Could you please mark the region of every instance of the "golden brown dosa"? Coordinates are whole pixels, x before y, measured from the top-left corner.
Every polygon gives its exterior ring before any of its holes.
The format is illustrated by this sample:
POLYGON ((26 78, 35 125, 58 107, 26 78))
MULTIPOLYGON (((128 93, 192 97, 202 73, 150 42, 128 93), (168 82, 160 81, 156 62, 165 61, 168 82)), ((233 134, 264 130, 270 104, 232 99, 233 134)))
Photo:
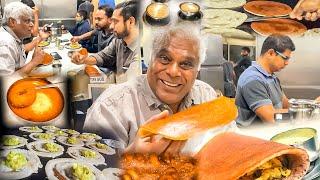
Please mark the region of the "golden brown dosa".
POLYGON ((234 120, 237 116, 237 109, 235 105, 234 99, 224 97, 220 97, 215 100, 192 107, 184 111, 179 112, 173 115, 166 118, 157 120, 147 123, 140 127, 138 134, 139 136, 144 137, 149 136, 155 134, 159 134, 168 139, 175 140, 185 140, 191 137, 197 133, 202 132, 215 127, 225 125, 229 123, 234 120))
POLYGON ((277 2, 271 1, 253 1, 246 3, 244 6, 245 11, 258 16, 264 16, 268 17, 277 16, 284 16, 289 14, 292 10, 293 9, 289 6, 285 4, 277 2))
POLYGON ((266 36, 273 34, 280 34, 292 36, 300 36, 304 34, 304 32, 308 29, 301 23, 293 20, 287 19, 281 19, 273 18, 275 19, 270 19, 263 21, 258 22, 254 22, 251 24, 251 28, 256 32, 261 35, 266 36))
POLYGON ((198 159, 199 175, 199 179, 214 179, 235 180, 252 171, 266 162, 276 157, 286 155, 289 161, 291 171, 291 175, 287 179, 301 179, 306 173, 309 167, 309 161, 307 151, 289 146, 252 137, 231 133, 224 133, 215 137, 207 143, 195 157, 198 159))

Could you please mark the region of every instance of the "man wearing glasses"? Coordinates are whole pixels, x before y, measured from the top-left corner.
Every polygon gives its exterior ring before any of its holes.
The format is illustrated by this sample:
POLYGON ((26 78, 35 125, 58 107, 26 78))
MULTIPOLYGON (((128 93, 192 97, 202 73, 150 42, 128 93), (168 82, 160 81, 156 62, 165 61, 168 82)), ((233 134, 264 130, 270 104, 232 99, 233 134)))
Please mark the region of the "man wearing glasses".
POLYGON ((237 124, 241 126, 248 126, 254 123, 264 122, 269 123, 275 123, 274 114, 277 113, 286 112, 289 105, 288 100, 281 87, 279 80, 274 73, 280 71, 288 65, 290 61, 291 53, 295 50, 295 46, 291 39, 287 36, 281 35, 269 35, 263 43, 261 53, 256 62, 255 62, 246 70, 243 73, 240 77, 238 83, 236 97, 236 104, 238 107, 239 114, 237 120, 237 124))
POLYGON ((25 49, 22 42, 23 39, 31 36, 31 34, 33 27, 32 18, 33 12, 31 8, 24 4, 20 2, 14 2, 7 4, 4 8, 3 26, 0 29, 0 76, 12 74, 17 71, 20 73, 25 74, 31 73, 32 69, 42 62, 44 56, 44 52, 40 49, 36 48, 31 61, 26 64, 25 49))

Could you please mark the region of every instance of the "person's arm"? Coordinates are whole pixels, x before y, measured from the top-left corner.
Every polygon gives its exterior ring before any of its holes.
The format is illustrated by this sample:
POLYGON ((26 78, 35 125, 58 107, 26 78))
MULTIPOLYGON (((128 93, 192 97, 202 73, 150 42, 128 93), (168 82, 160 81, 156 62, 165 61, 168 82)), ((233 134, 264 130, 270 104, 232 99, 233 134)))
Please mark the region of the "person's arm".
POLYGON ((39 37, 35 37, 37 38, 34 38, 31 42, 24 45, 24 48, 26 52, 29 52, 33 50, 41 40, 41 38, 39 37))
POLYGON ((284 93, 283 96, 282 101, 283 109, 288 109, 289 107, 289 100, 284 93))
POLYGON ((24 48, 26 52, 28 52, 34 49, 38 44, 40 42, 48 38, 49 37, 49 33, 47 33, 41 30, 40 32, 39 30, 39 36, 33 39, 32 42, 29 43, 24 45, 24 48))
POLYGON ((75 52, 74 52, 72 56, 71 61, 76 64, 81 65, 79 64, 95 65, 97 64, 97 61, 95 57, 90 56, 86 56, 79 54, 81 53, 75 52))
POLYGON ((311 21, 315 21, 320 18, 320 0, 299 0, 292 12, 290 13, 290 17, 294 19, 302 20, 303 18, 306 20, 311 21))
POLYGON ((85 40, 91 38, 91 37, 95 32, 95 30, 91 30, 93 31, 90 31, 79 36, 74 36, 71 38, 71 42, 79 42, 81 40, 85 40))
POLYGON ((105 47, 104 49, 97 53, 95 53, 90 56, 84 56, 79 53, 80 52, 75 52, 72 57, 72 62, 76 64, 81 64, 96 65, 105 67, 113 70, 116 65, 116 43, 115 38, 110 44, 110 45, 105 47))
MULTIPOLYGON (((282 109, 275 109, 273 106, 272 102, 268 93, 266 85, 264 83, 257 80, 253 80, 245 84, 242 88, 242 95, 251 110, 256 113, 256 114, 261 120, 265 122, 274 123, 274 115, 275 113, 279 113, 287 111, 288 110, 282 109)), ((281 99, 283 98, 282 96, 281 99)))
POLYGON ((33 8, 34 22, 34 26, 32 32, 32 36, 36 37, 37 35, 38 37, 39 29, 39 10, 36 6, 33 8))
POLYGON ((288 109, 273 109, 275 108, 271 105, 264 105, 262 106, 261 106, 255 110, 255 112, 259 118, 265 122, 271 123, 275 123, 274 116, 274 114, 279 113, 287 113, 288 111, 288 109))
POLYGON ((17 71, 21 74, 29 74, 35 67, 41 63, 42 63, 42 62, 44 58, 44 50, 43 52, 41 48, 36 47, 32 58, 30 62, 26 64, 21 68, 17 71))

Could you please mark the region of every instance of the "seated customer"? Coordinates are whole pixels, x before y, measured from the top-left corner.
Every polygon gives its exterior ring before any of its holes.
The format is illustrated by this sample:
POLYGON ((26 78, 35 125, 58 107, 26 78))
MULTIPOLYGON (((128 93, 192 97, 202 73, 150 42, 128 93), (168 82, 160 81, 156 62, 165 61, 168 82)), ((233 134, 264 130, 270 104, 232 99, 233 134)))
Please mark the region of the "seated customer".
POLYGON ((113 9, 111 7, 104 5, 106 6, 100 6, 96 12, 94 17, 95 21, 95 29, 87 33, 83 34, 79 36, 73 36, 71 39, 72 42, 79 42, 80 40, 84 40, 97 38, 97 42, 98 44, 88 49, 90 53, 91 51, 98 52, 102 50, 111 43, 114 38, 114 36, 112 30, 110 29, 111 19, 113 13, 113 9))
POLYGON ((260 56, 259 56, 257 61, 252 63, 253 64, 242 73, 238 81, 236 97, 236 104, 238 107, 239 115, 237 119, 237 123, 242 126, 247 126, 257 122, 264 122, 273 123, 275 122, 274 115, 276 113, 286 112, 289 106, 288 99, 283 91, 279 80, 275 74, 283 69, 289 64, 292 51, 295 51, 295 46, 291 39, 287 36, 281 35, 270 35, 263 43, 260 56))
POLYGON ((20 2, 13 2, 6 5, 4 9, 3 25, 0 29, 0 75, 10 75, 17 71, 20 73, 26 74, 30 73, 33 69, 35 67, 43 61, 44 53, 40 48, 36 48, 32 58, 30 62, 26 64, 26 59, 25 50, 22 41, 25 38, 30 37, 33 28, 32 17, 33 13, 31 8, 24 4, 20 2))
MULTIPOLYGON (((74 36, 79 36, 91 31, 90 23, 88 19, 87 18, 87 12, 83 10, 79 10, 76 14, 75 20, 76 18, 76 24, 73 28, 69 29, 68 29, 70 33, 74 36)), ((80 40, 79 42, 82 46, 87 48, 90 41, 88 40, 80 40)))
POLYGON ((163 32, 156 32, 153 40, 150 65, 146 75, 141 75, 131 81, 110 87, 101 94, 88 111, 84 126, 84 130, 103 134, 105 136, 119 140, 126 147, 134 142, 135 146, 128 147, 133 151, 139 151, 140 148, 152 152, 156 148, 168 143, 164 139, 154 144, 150 142, 150 138, 136 138, 136 133, 141 125, 151 120, 168 116, 168 110, 171 115, 194 105, 209 101, 216 98, 216 94, 213 88, 207 84, 196 79, 201 64, 205 58, 205 49, 204 44, 201 40, 200 32, 193 27, 185 26, 165 28, 163 32), (160 113, 165 110, 167 111, 160 113))
POLYGON ((138 15, 138 1, 126 1, 117 5, 112 15, 110 27, 116 37, 110 44, 100 51, 89 56, 83 56, 79 53, 73 53, 72 62, 76 64, 82 64, 95 65, 103 67, 116 72, 118 74, 124 74, 129 67, 140 65, 138 62, 140 48, 138 42, 139 38, 138 15))

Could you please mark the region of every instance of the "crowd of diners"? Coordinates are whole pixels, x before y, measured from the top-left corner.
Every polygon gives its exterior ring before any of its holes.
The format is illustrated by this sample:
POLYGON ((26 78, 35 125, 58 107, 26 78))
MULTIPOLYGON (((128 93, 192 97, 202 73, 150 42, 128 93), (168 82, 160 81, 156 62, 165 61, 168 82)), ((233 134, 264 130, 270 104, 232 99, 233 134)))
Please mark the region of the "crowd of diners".
MULTIPOLYGON (((140 48, 138 42, 139 33, 138 22, 138 1, 125 1, 118 4, 113 8, 107 5, 99 6, 94 17, 94 28, 91 30, 92 25, 89 18, 92 16, 93 6, 89 0, 80 5, 75 17, 76 23, 74 27, 66 28, 73 36, 71 42, 78 42, 86 49, 93 53, 88 56, 83 56, 78 53, 74 53, 71 60, 76 64, 84 64, 101 66, 117 73, 121 73, 130 67, 131 63, 139 61, 139 52, 140 48), (96 43, 92 43, 92 39, 96 39, 96 43)), ((37 66, 42 62, 44 55, 44 51, 37 46, 39 42, 46 41, 50 34, 44 31, 44 27, 39 27, 39 10, 32 0, 24 0, 21 2, 11 2, 4 7, 4 12, 2 25, 0 31, 0 47, 1 51, 0 56, 0 75, 5 76, 10 75, 16 72, 27 75, 37 66), (33 50, 32 60, 26 63, 26 53, 33 50)))

